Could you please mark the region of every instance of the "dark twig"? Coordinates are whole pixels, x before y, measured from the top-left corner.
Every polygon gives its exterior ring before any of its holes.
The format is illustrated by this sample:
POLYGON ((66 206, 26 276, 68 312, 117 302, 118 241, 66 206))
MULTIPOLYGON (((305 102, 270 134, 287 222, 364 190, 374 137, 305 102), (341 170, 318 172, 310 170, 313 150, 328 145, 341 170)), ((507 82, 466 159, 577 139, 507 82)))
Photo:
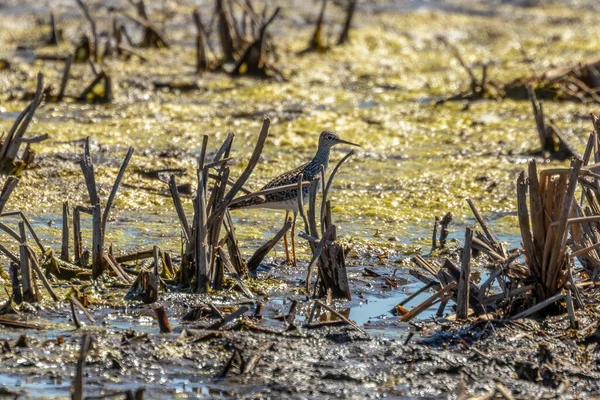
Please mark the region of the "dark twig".
POLYGON ((87 335, 83 335, 81 341, 80 354, 77 363, 76 370, 76 374, 72 384, 72 400, 83 400, 84 380, 84 371, 86 360, 87 355, 91 348, 92 344, 92 338, 87 335))
POLYGON ((96 24, 89 11, 88 7, 84 4, 82 0, 75 0, 81 9, 85 17, 88 21, 90 25, 92 32, 94 45, 93 50, 94 57, 94 61, 98 63, 99 62, 98 47, 99 47, 97 29, 96 24))

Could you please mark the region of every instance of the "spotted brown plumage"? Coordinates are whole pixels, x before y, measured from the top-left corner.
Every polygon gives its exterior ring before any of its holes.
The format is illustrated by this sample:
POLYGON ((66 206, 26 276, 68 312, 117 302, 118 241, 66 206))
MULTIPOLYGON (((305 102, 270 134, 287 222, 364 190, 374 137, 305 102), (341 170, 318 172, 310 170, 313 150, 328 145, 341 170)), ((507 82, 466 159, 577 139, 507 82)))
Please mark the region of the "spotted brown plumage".
MULTIPOLYGON (((306 181, 311 181, 320 174, 321 166, 326 170, 328 166, 331 147, 337 144, 347 144, 357 146, 359 145, 341 139, 336 132, 325 130, 320 135, 317 152, 311 161, 276 177, 259 190, 264 190, 288 185, 297 184, 299 180, 306 181)), ((256 197, 231 205, 230 210, 245 208, 259 208, 282 209, 297 212, 298 210, 297 188, 290 188, 278 192, 270 193, 260 197, 256 197)), ((304 186, 302 191, 305 204, 308 200, 309 186, 304 186)))

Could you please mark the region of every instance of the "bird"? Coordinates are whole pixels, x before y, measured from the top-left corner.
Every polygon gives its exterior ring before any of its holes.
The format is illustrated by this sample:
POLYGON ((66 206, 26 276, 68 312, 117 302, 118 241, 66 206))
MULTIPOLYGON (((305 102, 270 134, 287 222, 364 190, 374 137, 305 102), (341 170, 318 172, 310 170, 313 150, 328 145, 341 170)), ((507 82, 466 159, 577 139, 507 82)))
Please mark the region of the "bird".
MULTIPOLYGON (((336 145, 343 144, 360 147, 361 145, 341 139, 337 132, 330 130, 325 130, 320 133, 317 150, 312 160, 296 168, 277 176, 260 189, 259 191, 290 185, 296 184, 300 181, 311 181, 321 173, 321 167, 326 170, 328 166, 331 148, 336 145)), ((282 210, 286 211, 285 221, 287 221, 290 212, 294 213, 291 230, 291 235, 293 262, 291 262, 288 247, 287 238, 284 234, 284 239, 286 254, 286 263, 296 265, 295 243, 294 232, 296 219, 299 208, 297 194, 297 187, 275 192, 269 193, 262 196, 256 196, 237 202, 233 201, 228 210, 259 208, 282 210)), ((304 205, 308 202, 310 187, 305 185, 302 190, 303 200, 304 205)))

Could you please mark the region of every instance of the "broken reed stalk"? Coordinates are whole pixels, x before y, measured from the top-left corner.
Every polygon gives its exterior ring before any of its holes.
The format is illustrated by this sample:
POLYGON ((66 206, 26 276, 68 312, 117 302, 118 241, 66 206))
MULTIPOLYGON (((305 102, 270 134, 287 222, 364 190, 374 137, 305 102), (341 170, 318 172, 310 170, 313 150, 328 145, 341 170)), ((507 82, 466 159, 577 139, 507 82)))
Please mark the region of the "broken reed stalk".
POLYGON ((232 355, 224 366, 222 370, 216 377, 222 379, 222 378, 226 378, 228 373, 231 369, 233 366, 234 362, 241 364, 242 360, 241 362, 242 357, 241 357, 239 349, 236 347, 233 351, 232 355))
POLYGON ((292 225, 292 219, 288 218, 284 225, 276 235, 256 250, 254 254, 251 257, 246 263, 247 267, 249 271, 255 272, 258 267, 264 258, 275 246, 288 231, 292 225))
MULTIPOLYGON (((226 187, 226 182, 229 178, 230 170, 224 163, 219 169, 220 180, 215 182, 214 185, 207 208, 208 212, 211 212, 217 208, 216 205, 220 203, 224 198, 226 187)), ((207 228, 207 233, 206 240, 209 247, 210 247, 214 253, 221 244, 220 238, 223 222, 225 218, 226 209, 224 212, 219 214, 214 224, 207 228)), ((210 268, 212 272, 216 261, 220 261, 219 267, 223 267, 222 261, 215 257, 212 257, 210 261, 210 268)), ((220 288, 222 281, 222 276, 218 278, 213 275, 213 286, 218 285, 220 288)), ((228 154, 229 150, 225 153, 228 154)))
POLYGON ((56 98, 56 101, 59 102, 63 100, 68 81, 69 80, 71 67, 74 60, 74 54, 71 54, 67 59, 65 63, 65 67, 64 68, 59 91, 56 98))
POLYGON ((168 320, 167 314, 163 306, 158 306, 154 308, 155 315, 157 319, 157 321, 159 325, 160 333, 171 333, 171 329, 170 324, 168 320))
POLYGON ((71 391, 73 400, 83 400, 84 382, 84 370, 86 362, 86 358, 92 346, 92 338, 86 334, 82 336, 81 343, 80 352, 76 366, 76 372, 75 377, 73 381, 71 391))
POLYGON ((339 169, 345 161, 349 159, 356 151, 352 150, 346 154, 336 165, 332 171, 326 184, 322 194, 321 210, 320 222, 321 220, 321 230, 323 234, 326 228, 325 218, 327 198, 334 179, 339 169))
POLYGON ((457 319, 466 319, 468 316, 470 289, 470 272, 471 248, 473 237, 473 230, 467 227, 465 235, 465 243, 462 252, 460 276, 458 282, 457 310, 456 315, 457 319))
POLYGON ((63 202, 62 227, 62 235, 61 248, 60 259, 64 261, 69 262, 70 261, 69 252, 69 204, 67 200, 63 202))
MULTIPOLYGON (((444 285, 451 283, 455 283, 460 287, 456 294, 451 293, 442 297, 438 315, 443 315, 443 311, 448 300, 453 299, 457 304, 457 309, 462 308, 462 312, 467 315, 469 306, 478 315, 488 312, 482 305, 482 298, 484 294, 484 290, 474 283, 467 279, 468 274, 464 273, 469 269, 466 257, 470 258, 472 242, 468 239, 474 240, 472 231, 466 231, 465 247, 462 254, 462 269, 455 266, 453 262, 448 259, 445 260, 442 269, 438 269, 418 255, 410 260, 440 281, 435 281, 423 276, 416 271, 410 271, 411 274, 423 282, 428 286, 438 290, 444 285)), ((489 278, 486 284, 492 281, 489 278)), ((502 267, 496 270, 502 271, 502 267)))
POLYGON ((451 222, 453 217, 451 213, 449 212, 444 215, 444 216, 441 220, 440 225, 439 248, 444 249, 446 246, 447 240, 448 234, 449 236, 449 231, 448 227, 451 222))
POLYGON ((73 302, 70 302, 70 307, 72 315, 72 319, 76 329, 80 329, 81 327, 81 322, 80 324, 79 318, 76 312, 73 302))
POLYGON ((335 226, 331 225, 327 229, 323 235, 318 244, 314 247, 313 251, 313 255, 311 260, 308 265, 307 270, 307 281, 306 279, 307 291, 308 291, 310 287, 310 280, 311 272, 314 267, 314 265, 318 262, 328 240, 333 233, 335 226))
POLYGON ((23 301, 32 302, 36 301, 34 290, 34 284, 30 266, 30 259, 27 248, 27 240, 24 223, 20 220, 19 224, 20 240, 20 257, 21 283, 23 297, 23 301))
POLYGON ((350 320, 341 314, 336 310, 325 303, 319 300, 315 300, 315 305, 320 308, 323 308, 330 312, 343 321, 352 327, 352 328, 365 335, 368 335, 365 331, 358 326, 355 322, 350 320))
POLYGON ((81 304, 73 294, 69 298, 70 303, 75 307, 82 311, 83 313, 89 321, 89 322, 93 324, 96 322, 92 315, 87 311, 85 307, 81 304))
POLYGON ((308 233, 313 237, 317 239, 320 237, 319 232, 317 228, 316 207, 316 197, 318 189, 318 186, 321 182, 320 175, 318 179, 315 177, 311 183, 309 195, 308 213, 307 213, 309 225, 308 227, 309 231, 308 233))
POLYGON ((572 294, 571 290, 568 290, 565 297, 568 315, 569 315, 570 325, 571 329, 577 329, 577 322, 575 313, 574 308, 572 294))
MULTIPOLYGON (((316 176, 311 183, 309 194, 309 204, 307 217, 302 211, 301 215, 308 229, 308 235, 304 236, 309 238, 309 242, 313 255, 307 271, 306 287, 309 294, 310 292, 312 267, 316 259, 318 275, 313 287, 313 296, 317 296, 322 297, 330 293, 333 298, 351 299, 345 264, 345 256, 343 247, 335 241, 336 232, 335 225, 331 223, 331 208, 326 198, 332 180, 331 176, 327 186, 323 189, 324 203, 321 208, 319 225, 317 221, 317 215, 316 204, 319 185, 324 185, 325 170, 321 165, 321 174, 316 176), (321 240, 320 232, 324 234, 321 240), (316 246, 314 241, 320 242, 316 246), (329 243, 330 238, 333 242, 329 243)), ((332 173, 333 177, 341 165, 352 153, 350 153, 340 161, 332 173)), ((302 196, 298 196, 299 208, 302 209, 303 205, 302 196)), ((298 188, 302 185, 298 182, 298 188)))
POLYGON ((246 361, 246 360, 242 363, 241 370, 241 374, 248 374, 252 373, 257 366, 266 351, 271 347, 272 343, 271 342, 267 342, 260 346, 260 347, 255 353, 255 354, 246 361))
MULTIPOLYGON (((529 181, 534 183, 527 185, 525 172, 521 173, 517 181, 517 195, 519 222, 527 264, 532 274, 540 280, 541 287, 537 294, 540 301, 555 294, 560 288, 553 285, 554 277, 558 275, 563 267, 565 260, 554 260, 553 258, 561 255, 557 247, 566 244, 567 222, 577 181, 577 174, 582 165, 578 162, 579 168, 573 169, 575 176, 570 179, 568 189, 565 175, 559 175, 556 179, 544 174, 540 175, 542 183, 538 194, 537 176, 530 177, 529 181), (559 226, 555 229, 550 229, 545 236, 542 253, 538 253, 541 246, 535 246, 530 226, 530 219, 536 231, 547 231, 549 223, 559 221, 559 226), (526 200, 527 188, 530 192, 530 202, 532 209, 541 205, 545 218, 541 220, 537 218, 530 218, 526 200), (563 206, 559 212, 558 206, 561 202, 563 206), (554 205, 554 199, 558 200, 557 206, 554 205), (538 198, 543 200, 538 204, 538 198), (551 197, 552 203, 547 202, 551 197), (567 188, 567 193, 562 192, 567 188)), ((531 161, 530 166, 530 171, 536 173, 535 161, 531 161)), ((537 209, 535 215, 541 215, 537 209)))
POLYGON ((55 15, 52 11, 50 14, 50 26, 51 32, 50 36, 46 42, 47 45, 55 46, 59 44, 59 43, 62 39, 61 30, 57 27, 55 15))
POLYGON ((217 247, 218 255, 218 259, 223 265, 224 272, 226 272, 236 281, 235 285, 249 298, 253 298, 254 297, 252 293, 247 287, 242 280, 242 277, 246 276, 245 272, 242 276, 238 271, 237 271, 228 255, 225 251, 222 244, 225 238, 221 242, 221 244, 217 247))
MULTIPOLYGON (((259 138, 248 164, 241 175, 231 187, 229 191, 225 195, 226 185, 229 174, 229 168, 224 165, 220 170, 222 180, 218 191, 214 190, 211 195, 212 203, 211 201, 210 215, 207 220, 207 227, 210 234, 210 239, 209 246, 214 249, 217 245, 222 223, 226 212, 233 199, 243 186, 253 171, 260 157, 268 132, 270 121, 267 117, 263 123, 259 138)), ((224 156, 228 156, 231 146, 230 142, 224 151, 224 156)), ((211 266, 214 264, 215 258, 214 253, 211 262, 211 266)), ((206 169, 204 174, 207 175, 206 169)))
POLYGON ((49 282, 43 272, 36 258, 35 254, 31 248, 27 245, 26 245, 28 256, 32 266, 37 276, 42 282, 45 288, 55 302, 59 301, 58 297, 52 288, 49 282))
POLYGON ((269 19, 263 23, 259 31, 258 38, 251 44, 248 47, 240 58, 236 63, 232 71, 232 75, 241 75, 244 68, 246 74, 256 76, 266 76, 266 32, 268 27, 276 18, 280 11, 280 7, 277 7, 269 19))
POLYGON ((459 63, 468 74, 471 81, 471 90, 474 95, 477 91, 478 81, 473 72, 471 68, 466 64, 457 48, 453 45, 444 37, 437 37, 441 42, 448 47, 451 53, 452 53, 459 63))
POLYGON ((112 79, 105 71, 101 71, 96 74, 94 78, 84 89, 78 97, 78 100, 84 102, 88 101, 95 103, 109 103, 113 100, 112 91, 112 79), (97 95, 94 91, 96 87, 102 80, 103 84, 103 92, 101 96, 97 95))
POLYGON ((507 253, 505 248, 492 233, 488 225, 485 221, 477 208, 471 199, 467 198, 467 202, 477 221, 484 233, 487 241, 494 251, 502 257, 505 258, 507 257, 507 253))
POLYGON ((402 300, 398 305, 403 306, 415 298, 419 295, 433 287, 435 285, 434 282, 430 282, 402 300))
POLYGON ((559 225, 556 231, 556 244, 552 250, 546 275, 545 289, 548 297, 552 294, 565 283, 565 269, 567 261, 565 256, 566 252, 566 244, 568 236, 567 224, 574 198, 575 190, 577 185, 579 172, 582 166, 582 160, 576 159, 573 163, 568 183, 567 190, 562 201, 562 206, 560 209, 560 214, 559 225))
POLYGON ((23 300, 22 295, 19 278, 19 260, 7 250, 0 246, 2 248, 2 252, 6 255, 12 255, 8 257, 14 261, 10 265, 10 271, 12 291, 12 299, 17 305, 21 304, 23 300))
POLYGON ((438 216, 435 216, 434 225, 432 235, 432 243, 430 252, 432 253, 433 252, 437 249, 437 237, 438 225, 440 220, 438 216))
POLYGON ((531 85, 527 85, 526 88, 529 99, 532 105, 532 109, 534 116, 536 127, 542 150, 552 152, 554 151, 551 134, 549 137, 545 124, 543 108, 543 104, 538 101, 534 90, 531 85))
POLYGON ((115 198, 122 179, 126 169, 130 161, 134 151, 133 147, 130 147, 122 163, 119 171, 112 188, 103 213, 101 225, 103 233, 106 229, 106 227, 111 208, 115 198))
POLYGON ((235 232, 235 228, 229 211, 227 211, 225 220, 224 224, 226 231, 226 239, 227 249, 231 257, 230 258, 235 270, 240 277, 244 277, 248 274, 248 269, 247 265, 244 260, 240 250, 237 237, 235 232))
POLYGON ((125 297, 125 300, 132 300, 141 301, 145 304, 150 304, 154 303, 158 300, 159 278, 156 265, 151 272, 143 268, 139 273, 136 279, 131 286, 125 297))
POLYGON ((209 70, 209 64, 207 58, 205 44, 207 40, 207 37, 204 26, 202 22, 199 10, 195 9, 193 13, 193 17, 196 27, 197 32, 196 39, 196 72, 198 73, 209 70))
POLYGON ((557 126, 551 118, 548 125, 548 126, 553 135, 556 137, 559 144, 559 148, 557 152, 557 158, 564 159, 569 157, 582 158, 582 156, 579 152, 567 139, 565 135, 557 126))
POLYGON ((232 32, 234 36, 234 41, 239 47, 243 41, 243 39, 239 29, 238 22, 235 17, 235 13, 233 7, 233 1, 229 0, 225 0, 225 5, 227 6, 226 13, 229 15, 231 23, 232 32))
POLYGON ((154 252, 153 249, 149 249, 151 250, 146 250, 142 251, 115 257, 115 261, 118 263, 121 263, 136 262, 153 257, 154 252))
MULTIPOLYGON (((0 140, 0 171, 4 174, 18 174, 33 161, 35 153, 27 146, 20 159, 17 159, 21 144, 30 141, 36 142, 37 138, 27 139, 23 137, 43 99, 44 85, 44 76, 41 72, 37 74, 37 82, 36 91, 33 99, 23 111, 19 115, 11 128, 5 137, 0 140)), ((44 136, 40 136, 40 140, 43 140, 44 136)))
POLYGON ((208 282, 208 273, 206 265, 206 255, 205 250, 198 246, 205 242, 206 234, 206 229, 204 221, 206 220, 206 201, 205 203, 206 182, 204 178, 203 170, 208 139, 207 135, 204 135, 201 150, 201 154, 198 163, 197 176, 198 184, 196 196, 194 200, 194 212, 191 231, 182 207, 180 207, 179 193, 176 186, 171 185, 171 192, 178 215, 183 229, 188 230, 184 244, 185 249, 182 257, 179 280, 182 285, 190 286, 192 281, 192 276, 197 279, 196 285, 198 290, 207 290, 208 282), (199 275, 198 270, 195 273, 191 267, 201 270, 199 275), (196 254, 201 251, 204 253, 200 255, 196 254), (197 281, 200 276, 201 282, 197 281))
MULTIPOLYGON (((296 193, 303 194, 297 196, 299 213, 304 223, 305 232, 310 233, 309 227, 309 223, 304 207, 304 202, 303 198, 304 196, 303 189, 305 185, 310 185, 312 188, 312 182, 305 181, 301 180, 298 180, 296 193)), ((310 240, 309 244, 313 251, 314 245, 310 240)))
POLYGON ((12 192, 17 186, 19 182, 19 179, 13 176, 9 176, 4 183, 2 190, 0 193, 0 214, 5 206, 12 192))
POLYGON ((97 64, 99 61, 99 46, 97 29, 96 24, 89 11, 89 8, 84 4, 82 0, 75 0, 80 8, 86 19, 89 22, 92 33, 93 41, 93 50, 94 60, 97 64))
POLYGON ((535 313, 541 310, 558 301, 562 300, 567 296, 563 293, 559 293, 543 301, 538 303, 532 307, 510 318, 511 320, 515 320, 526 317, 535 313))
MULTIPOLYGON (((12 261, 19 266, 20 262, 19 258, 15 255, 3 245, 0 245, 0 251, 12 261)), ((20 237, 19 240, 20 242, 20 237)))
POLYGON ((175 209, 178 217, 181 224, 182 230, 186 241, 190 241, 192 234, 182 205, 177 186, 175 175, 171 174, 169 181, 169 188, 171 196, 174 202, 175 209))
POLYGON ((528 97, 532 105, 532 109, 536 125, 536 128, 542 151, 549 153, 551 158, 564 159, 571 157, 582 158, 579 153, 568 141, 565 136, 551 119, 549 123, 546 123, 545 119, 543 103, 537 100, 535 91, 529 83, 526 87, 528 97))
POLYGON ((326 41, 323 37, 324 19, 326 8, 328 0, 322 0, 321 7, 315 26, 315 30, 309 42, 308 48, 301 53, 316 51, 323 52, 328 50, 329 48, 326 41))
POLYGON ((509 289, 502 293, 482 298, 481 303, 484 306, 492 305, 498 302, 514 298, 518 296, 534 290, 536 285, 526 285, 513 289, 509 289))
POLYGON ((127 284, 131 284, 132 283, 130 279, 126 273, 121 269, 119 265, 115 260, 110 254, 104 254, 104 260, 106 264, 107 265, 112 269, 116 276, 120 278, 123 282, 127 284))
POLYGON ((483 64, 482 67, 481 79, 477 79, 472 69, 466 63, 463 59, 458 49, 448 41, 448 39, 442 36, 438 36, 437 39, 445 45, 465 70, 469 76, 470 81, 469 90, 458 93, 447 98, 442 98, 435 103, 438 105, 448 101, 462 101, 464 100, 471 101, 488 97, 498 98, 504 91, 504 87, 497 84, 487 78, 488 72, 488 64, 483 64), (487 89, 492 85, 496 90, 496 92, 487 89))
POLYGON ((80 219, 80 207, 74 207, 73 214, 73 232, 74 254, 74 260, 75 264, 80 263, 83 251, 82 246, 82 241, 80 219))
MULTIPOLYGON (((44 254, 46 250, 41 241, 38 235, 37 235, 30 222, 23 212, 19 211, 15 211, 11 212, 7 212, 0 214, 0 217, 18 216, 25 225, 25 226, 33 238, 40 249, 41 253, 44 254)), ((0 197, 1 199, 1 194, 0 197)))
POLYGON ((583 164, 582 160, 576 159, 569 170, 556 174, 552 171, 544 171, 538 175, 534 160, 529 165, 530 176, 527 180, 525 172, 520 174, 517 181, 517 193, 519 222, 527 264, 532 275, 540 281, 540 286, 536 293, 537 301, 542 301, 555 295, 567 281, 567 264, 566 247, 569 230, 569 220, 574 202, 574 197, 579 175, 583 164), (527 207, 527 192, 529 188, 530 207, 527 207), (529 208, 532 210, 530 217, 529 208))
POLYGON ((20 236, 14 230, 2 223, 0 223, 0 229, 8 234, 14 239, 17 241, 20 241, 20 236))
POLYGON ((400 321, 405 322, 409 321, 427 309, 432 305, 433 305, 435 301, 445 293, 449 293, 449 291, 455 288, 456 282, 453 281, 448 284, 440 289, 432 296, 408 312, 408 313, 401 317, 400 321))
POLYGON ((195 202, 196 204, 196 240, 195 244, 196 280, 196 288, 199 293, 206 293, 208 290, 209 279, 208 268, 209 262, 207 258, 209 253, 207 247, 207 228, 206 193, 206 188, 203 174, 201 172, 201 168, 203 169, 204 160, 201 160, 197 173, 197 194, 195 202))
MULTIPOLYGON (((600 155, 598 151, 600 147, 598 132, 600 127, 600 122, 595 114, 591 114, 594 130, 590 135, 584 156, 584 169, 585 175, 579 177, 582 193, 579 204, 575 204, 576 217, 570 219, 571 232, 573 241, 573 246, 570 258, 577 258, 586 273, 593 281, 597 280, 600 270, 600 250, 598 246, 600 239, 597 233, 600 226, 598 222, 598 214, 600 214, 600 181, 597 174, 600 161, 600 155)), ((579 303, 578 291, 574 291, 575 299, 579 303)), ((569 269, 569 280, 572 281, 572 275, 569 269)))
POLYGON ((348 0, 346 8, 346 13, 343 27, 341 32, 337 41, 337 45, 343 45, 349 41, 349 33, 356 8, 358 0, 348 0))
POLYGON ((235 50, 232 32, 232 24, 230 21, 224 6, 224 0, 216 0, 215 14, 217 17, 217 27, 218 35, 222 50, 222 58, 224 63, 230 62, 235 59, 235 50))
POLYGON ((228 324, 249 311, 251 309, 246 305, 242 305, 237 309, 224 318, 216 322, 209 326, 206 330, 219 330, 223 328, 228 324))
MULTIPOLYGON (((93 243, 92 254, 92 273, 93 279, 97 279, 102 273, 105 267, 104 252, 104 239, 108 217, 115 197, 124 173, 130 160, 134 150, 130 147, 122 163, 116 179, 113 185, 108 199, 103 212, 101 213, 100 199, 97 193, 97 187, 95 179, 94 168, 90 152, 89 136, 85 139, 84 153, 80 161, 80 165, 86 184, 92 210, 93 224, 93 232, 92 239, 93 243)), ((79 240, 77 233, 75 231, 75 237, 79 240)))
POLYGON ((92 254, 92 260, 93 278, 95 279, 101 275, 103 268, 103 261, 102 257, 103 251, 103 246, 101 240, 102 235, 99 198, 97 192, 94 172, 94 168, 91 157, 89 147, 89 136, 85 142, 84 153, 80 162, 80 166, 82 170, 87 187, 93 215, 93 232, 92 239, 93 243, 92 254))
POLYGON ((140 45, 140 47, 151 48, 169 48, 169 45, 163 36, 150 20, 146 11, 144 1, 140 0, 137 3, 132 0, 128 1, 136 8, 137 17, 128 14, 124 14, 125 17, 144 28, 144 36, 140 45))

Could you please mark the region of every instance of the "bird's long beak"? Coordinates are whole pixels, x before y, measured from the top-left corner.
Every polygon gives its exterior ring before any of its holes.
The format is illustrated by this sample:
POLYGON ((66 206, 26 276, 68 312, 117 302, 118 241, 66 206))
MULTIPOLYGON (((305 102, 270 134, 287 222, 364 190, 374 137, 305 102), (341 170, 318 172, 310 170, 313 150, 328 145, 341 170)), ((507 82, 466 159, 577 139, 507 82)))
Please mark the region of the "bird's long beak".
POLYGON ((363 147, 361 145, 351 142, 345 140, 339 139, 338 142, 340 144, 345 144, 359 147, 363 147))

